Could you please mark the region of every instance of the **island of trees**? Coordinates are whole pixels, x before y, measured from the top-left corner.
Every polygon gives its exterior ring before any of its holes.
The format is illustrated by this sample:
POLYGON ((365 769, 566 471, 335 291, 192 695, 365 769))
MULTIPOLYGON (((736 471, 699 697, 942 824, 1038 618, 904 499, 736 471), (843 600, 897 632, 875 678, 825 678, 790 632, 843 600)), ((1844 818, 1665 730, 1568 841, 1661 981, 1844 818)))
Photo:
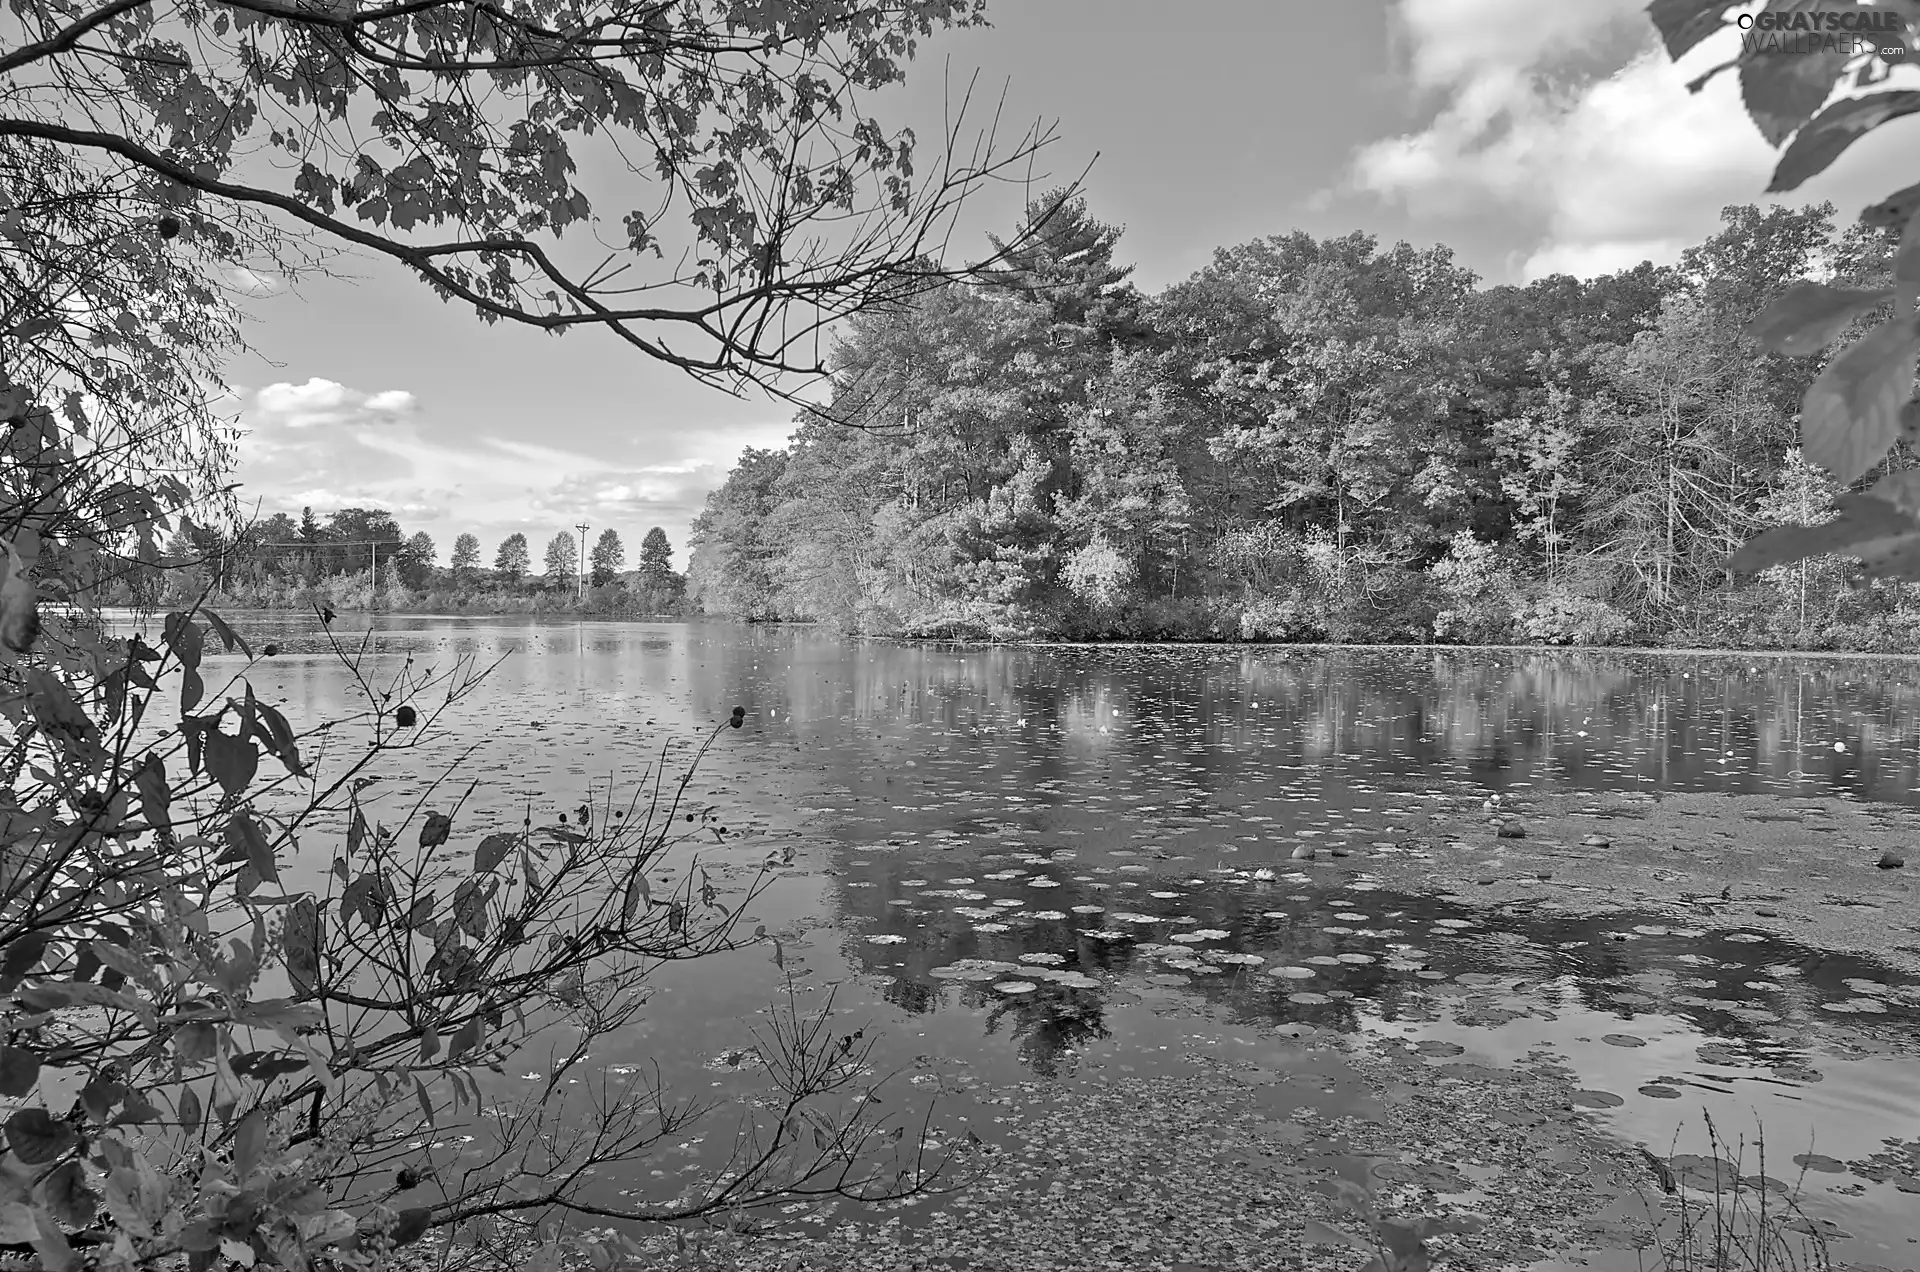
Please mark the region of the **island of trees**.
MULTIPOLYGON (((1154 296, 1140 293, 1115 255, 1120 234, 1075 200, 1036 228, 1048 199, 1030 209, 1005 270, 855 317, 833 360, 832 420, 802 416, 786 450, 747 450, 694 526, 688 595, 702 610, 754 620, 807 619, 854 631, 925 636, 1593 643, 1920 650, 1920 611, 1909 583, 1865 579, 1852 561, 1828 556, 1741 576, 1732 561, 1740 545, 1768 527, 1824 522, 1844 488, 1799 455, 1799 402, 1823 360, 1767 353, 1744 329, 1769 301, 1806 276, 1857 288, 1890 286, 1895 233, 1856 225, 1837 233, 1832 206, 1726 208, 1720 230, 1666 268, 1647 264, 1583 281, 1560 274, 1523 286, 1484 286, 1443 247, 1382 246, 1366 233, 1322 240, 1297 232, 1218 250, 1205 269, 1154 296)), ((1905 445, 1857 486, 1912 463, 1905 445)))

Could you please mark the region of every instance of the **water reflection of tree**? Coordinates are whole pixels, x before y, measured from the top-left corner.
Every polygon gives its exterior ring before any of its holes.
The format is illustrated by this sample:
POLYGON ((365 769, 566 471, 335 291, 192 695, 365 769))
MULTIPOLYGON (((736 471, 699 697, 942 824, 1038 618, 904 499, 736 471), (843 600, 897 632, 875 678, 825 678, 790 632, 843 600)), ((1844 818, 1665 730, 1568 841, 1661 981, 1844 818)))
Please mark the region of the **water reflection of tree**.
POLYGON ((1001 998, 985 1020, 985 1035, 993 1036, 1004 1019, 1012 1018, 1010 1037, 1019 1044, 1017 1054, 1039 1077, 1057 1078, 1060 1058, 1085 1043, 1101 1040, 1111 1036, 1104 1020, 1104 1003, 1094 995, 1077 992, 1058 993, 1042 991, 1029 995, 1001 998))
POLYGON ((893 980, 886 985, 883 991, 884 1000, 911 1014, 923 1014, 931 1011, 937 1005, 938 990, 932 982, 911 977, 901 977, 893 980))

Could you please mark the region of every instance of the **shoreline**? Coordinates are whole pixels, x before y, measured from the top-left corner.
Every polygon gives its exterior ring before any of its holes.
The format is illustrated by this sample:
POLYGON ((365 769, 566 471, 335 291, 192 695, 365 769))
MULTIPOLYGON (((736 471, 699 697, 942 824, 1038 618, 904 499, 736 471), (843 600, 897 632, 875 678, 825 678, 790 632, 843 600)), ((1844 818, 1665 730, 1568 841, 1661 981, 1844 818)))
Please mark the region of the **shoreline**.
MULTIPOLYGON (((1920 650, 1904 652, 1766 647, 1722 647, 1531 643, 1459 644, 1436 642, 1311 642, 1185 638, 1108 640, 1047 637, 998 639, 841 632, 841 640, 958 649, 1141 649, 1296 650, 1320 652, 1360 651, 1491 652, 1592 655, 1613 654, 1679 658, 1742 658, 1901 661, 1920 661, 1920 650)), ((566 610, 530 610, 520 609, 447 611, 399 609, 340 609, 335 616, 439 619, 516 618, 663 624, 710 624, 749 628, 824 630, 815 622, 787 620, 747 621, 708 615, 625 615, 566 610)), ((255 617, 303 616, 312 613, 306 609, 209 606, 216 614, 255 617)), ((102 617, 119 618, 166 613, 164 606, 147 611, 123 606, 102 608, 102 617)))

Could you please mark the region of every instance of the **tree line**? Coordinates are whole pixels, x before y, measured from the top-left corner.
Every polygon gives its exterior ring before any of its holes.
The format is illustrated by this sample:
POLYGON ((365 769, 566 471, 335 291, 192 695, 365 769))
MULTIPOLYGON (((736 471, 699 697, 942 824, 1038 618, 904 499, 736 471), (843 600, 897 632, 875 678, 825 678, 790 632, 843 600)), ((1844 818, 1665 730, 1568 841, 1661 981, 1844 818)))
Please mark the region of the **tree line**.
POLYGON ((584 588, 595 607, 659 613, 676 611, 684 594, 684 577, 671 568, 672 544, 657 525, 644 536, 635 568, 628 571, 625 546, 617 529, 604 528, 589 551, 583 579, 576 534, 562 529, 546 543, 541 569, 535 572, 526 533, 510 533, 497 546, 487 567, 478 536, 466 531, 456 536, 446 566, 439 565, 439 547, 425 530, 407 534, 388 509, 347 507, 320 518, 307 506, 297 519, 282 511, 231 530, 190 521, 172 535, 165 554, 149 571, 129 574, 115 599, 127 604, 183 603, 207 591, 229 604, 304 608, 319 600, 334 608, 496 605, 568 597, 584 588))
MULTIPOLYGON (((1725 208, 1720 229, 1667 267, 1648 263, 1585 280, 1558 274, 1524 286, 1485 286, 1444 247, 1382 246, 1364 232, 1320 240, 1299 231, 1218 250, 1206 268, 1153 296, 1141 293, 1116 255, 1120 231, 1093 218, 1084 200, 1050 196, 1033 204, 1000 268, 855 317, 834 351, 830 420, 803 413, 786 449, 746 451, 693 527, 689 593, 705 611, 756 620, 809 619, 856 631, 931 636, 1022 636, 1919 647, 1920 613, 1904 583, 1864 579, 1852 562, 1828 556, 1741 576, 1732 557, 1756 531, 1826 521, 1844 488, 1799 455, 1796 410, 1822 361, 1766 352, 1744 330, 1770 299, 1810 274, 1842 287, 1889 286, 1895 234, 1865 225, 1836 230, 1833 206, 1725 208)), ((1904 446, 1862 483, 1912 463, 1904 446)))

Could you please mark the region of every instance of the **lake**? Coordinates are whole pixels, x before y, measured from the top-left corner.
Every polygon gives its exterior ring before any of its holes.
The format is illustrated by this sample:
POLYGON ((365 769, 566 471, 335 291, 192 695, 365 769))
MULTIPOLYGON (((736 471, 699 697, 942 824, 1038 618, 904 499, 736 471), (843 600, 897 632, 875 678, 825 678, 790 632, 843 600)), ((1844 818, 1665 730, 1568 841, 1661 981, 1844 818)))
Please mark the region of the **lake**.
MULTIPOLYGON (((1005 1084, 1091 1082, 1106 1074, 1167 1072, 1198 1047, 1274 1068, 1301 1064, 1294 1039, 1391 1032, 1422 1053, 1503 1065, 1544 1046, 1579 1073, 1583 1108, 1630 1144, 1704 1154, 1703 1107, 1730 1137, 1765 1129, 1773 1175, 1803 1184, 1807 1213, 1861 1266, 1914 1267, 1920 1224, 1920 1066, 1911 1058, 1920 994, 1912 980, 1870 961, 1653 913, 1574 919, 1306 868, 1292 851, 1314 845, 1320 861, 1402 850, 1423 806, 1556 791, 1833 795, 1876 806, 1920 804, 1920 666, 1905 660, 1570 651, 1204 647, 947 647, 841 640, 807 629, 340 615, 335 637, 365 646, 372 679, 461 656, 505 660, 429 741, 390 764, 364 797, 375 814, 397 822, 439 767, 464 750, 461 776, 486 784, 455 828, 455 843, 636 780, 669 739, 690 743, 739 704, 747 727, 723 733, 694 788, 731 829, 704 857, 722 888, 742 888, 771 854, 794 853, 747 917, 781 937, 781 966, 762 947, 663 970, 649 1015, 593 1061, 620 1081, 644 1062, 693 1095, 752 1090, 751 1029, 786 988, 866 1026, 892 1100, 994 1132, 984 1101, 1005 1084)), ((282 702, 297 729, 351 709, 350 681, 311 618, 244 615, 235 626, 282 651, 251 674, 256 693, 282 702)), ((620 1196, 665 1195, 713 1164, 728 1138, 724 1120, 602 1185, 620 1196)), ((1323 1050, 1325 1107, 1336 1110, 1350 1089, 1323 1050)), ((309 839, 299 867, 317 880, 332 850, 309 839)), ((795 1210, 794 1225, 839 1223, 851 1214, 795 1210)), ((497 1083, 538 1082, 537 1059, 497 1083)))

